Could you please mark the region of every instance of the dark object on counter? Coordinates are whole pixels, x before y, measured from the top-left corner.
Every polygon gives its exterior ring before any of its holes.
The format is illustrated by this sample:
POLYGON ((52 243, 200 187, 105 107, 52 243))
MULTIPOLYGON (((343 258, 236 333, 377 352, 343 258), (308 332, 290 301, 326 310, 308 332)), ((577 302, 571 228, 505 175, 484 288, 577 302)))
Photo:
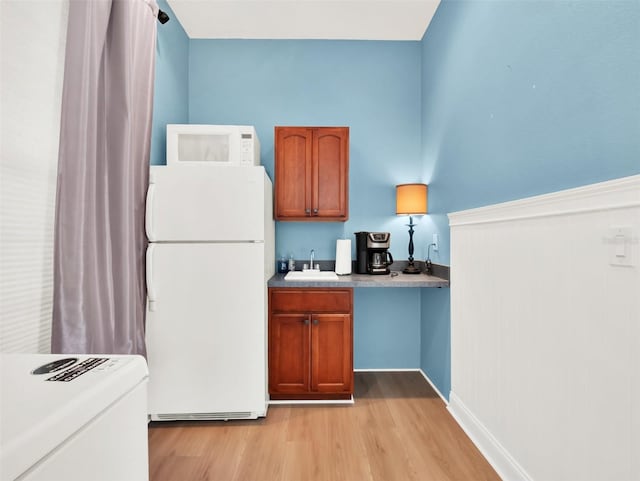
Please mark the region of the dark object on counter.
POLYGON ((383 275, 391 273, 388 267, 393 263, 393 258, 391 254, 388 250, 390 246, 390 233, 386 232, 356 232, 356 273, 365 274, 383 275))
POLYGON ((356 258, 355 273, 362 274, 368 274, 367 265, 367 238, 368 232, 355 232, 356 240, 356 258))
POLYGON ((433 273, 433 268, 432 263, 430 257, 430 253, 431 247, 437 245, 434 243, 432 243, 428 245, 428 247, 427 258, 425 262, 426 270, 425 269, 425 274, 430 275, 434 274, 433 273))
POLYGON ((277 265, 277 272, 280 273, 286 273, 289 271, 288 264, 287 260, 283 256, 278 260, 277 265))
POLYGON ((406 225, 409 227, 409 239, 408 250, 409 254, 407 267, 403 271, 403 273, 408 274, 418 274, 421 272, 419 268, 415 266, 414 261, 413 252, 414 254, 414 247, 413 238, 414 230, 413 228, 416 224, 413 223, 412 216, 409 216, 409 224, 406 225))
POLYGON ((380 252, 375 252, 370 256, 369 271, 370 274, 388 274, 391 272, 388 268, 393 262, 393 258, 390 252, 385 250, 380 252))

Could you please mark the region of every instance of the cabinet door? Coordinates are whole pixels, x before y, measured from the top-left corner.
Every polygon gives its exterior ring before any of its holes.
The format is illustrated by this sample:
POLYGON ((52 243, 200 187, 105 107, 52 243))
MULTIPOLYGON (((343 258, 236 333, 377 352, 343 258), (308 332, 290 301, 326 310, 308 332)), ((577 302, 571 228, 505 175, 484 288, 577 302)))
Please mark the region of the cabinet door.
POLYGON ((290 394, 305 393, 309 391, 309 366, 310 360, 309 356, 310 336, 310 316, 306 314, 273 314, 270 319, 269 352, 269 390, 271 394, 282 393, 290 394))
POLYGON ((312 196, 312 129, 297 127, 276 127, 275 150, 276 155, 275 168, 275 219, 302 218, 311 216, 312 196))
POLYGON ((335 220, 348 220, 348 128, 341 127, 333 128, 327 127, 314 129, 313 141, 312 200, 312 216, 335 220))
POLYGON ((348 215, 349 127, 275 127, 275 218, 279 220, 302 221, 347 221, 348 215))
POLYGON ((352 318, 350 314, 313 314, 311 324, 311 390, 316 392, 337 393, 344 392, 348 393, 352 392, 353 382, 352 333, 352 318))

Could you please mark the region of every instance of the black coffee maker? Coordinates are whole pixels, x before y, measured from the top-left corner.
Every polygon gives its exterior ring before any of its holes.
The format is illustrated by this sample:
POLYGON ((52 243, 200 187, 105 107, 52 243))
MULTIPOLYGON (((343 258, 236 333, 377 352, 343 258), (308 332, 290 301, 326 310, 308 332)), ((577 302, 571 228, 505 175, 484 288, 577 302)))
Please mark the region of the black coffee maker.
POLYGON ((377 274, 382 275, 390 273, 389 266, 394 262, 391 254, 388 250, 390 246, 390 233, 386 232, 356 232, 356 265, 355 272, 362 274, 377 274))

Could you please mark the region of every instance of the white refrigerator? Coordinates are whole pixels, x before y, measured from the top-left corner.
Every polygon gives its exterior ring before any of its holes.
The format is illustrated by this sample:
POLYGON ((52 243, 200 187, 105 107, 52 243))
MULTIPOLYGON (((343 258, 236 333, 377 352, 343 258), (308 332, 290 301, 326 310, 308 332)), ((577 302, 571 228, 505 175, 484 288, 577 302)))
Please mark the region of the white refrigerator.
POLYGON ((252 419, 266 415, 268 402, 267 375, 267 282, 274 272, 274 223, 272 213, 272 184, 263 167, 204 166, 152 166, 146 208, 146 229, 150 243, 146 255, 148 300, 147 305, 146 336, 149 371, 149 413, 152 420, 207 420, 252 419))

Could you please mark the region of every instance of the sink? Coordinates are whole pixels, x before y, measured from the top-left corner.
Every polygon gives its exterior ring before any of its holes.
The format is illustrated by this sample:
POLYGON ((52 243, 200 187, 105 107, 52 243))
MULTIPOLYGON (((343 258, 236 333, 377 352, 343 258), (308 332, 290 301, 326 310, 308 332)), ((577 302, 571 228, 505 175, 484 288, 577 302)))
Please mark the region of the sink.
POLYGON ((292 271, 286 274, 285 281, 337 281, 339 276, 333 271, 305 270, 301 271, 292 271))

